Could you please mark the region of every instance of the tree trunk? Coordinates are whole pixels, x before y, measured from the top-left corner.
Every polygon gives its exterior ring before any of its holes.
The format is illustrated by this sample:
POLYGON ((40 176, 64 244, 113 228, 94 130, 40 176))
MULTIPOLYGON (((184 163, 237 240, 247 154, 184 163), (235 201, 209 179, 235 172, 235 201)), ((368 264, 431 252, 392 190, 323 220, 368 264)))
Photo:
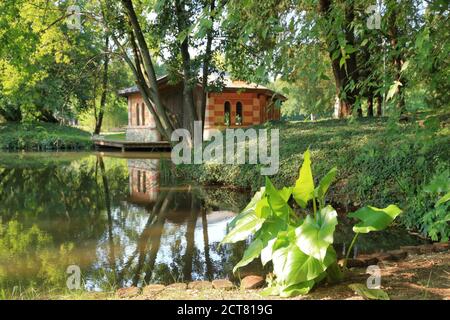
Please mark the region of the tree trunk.
POLYGON ((404 62, 399 44, 398 42, 399 32, 397 25, 397 16, 398 4, 390 3, 394 7, 390 13, 388 20, 389 27, 388 28, 388 33, 389 39, 392 49, 395 53, 392 62, 394 67, 395 73, 394 80, 401 83, 398 87, 397 92, 398 98, 397 107, 401 115, 405 112, 405 98, 404 93, 405 81, 402 77, 401 71, 404 62))
POLYGON ((363 116, 362 108, 358 107, 357 112, 357 116, 358 118, 362 118, 363 116))
POLYGON ((138 48, 135 39, 134 35, 130 32, 131 45, 133 50, 135 62, 136 68, 130 60, 125 55, 125 59, 131 68, 137 80, 136 83, 142 95, 144 102, 154 118, 157 129, 166 140, 170 142, 170 136, 163 126, 160 118, 151 99, 151 95, 150 88, 146 85, 146 81, 143 72, 142 63, 140 57, 138 48))
MULTIPOLYGON (((206 107, 208 96, 208 88, 207 90, 210 64, 211 60, 212 48, 213 32, 214 30, 212 26, 211 28, 207 33, 207 38, 205 51, 205 55, 203 60, 202 79, 202 88, 203 92, 202 93, 201 106, 200 110, 201 114, 200 115, 202 123, 202 138, 204 130, 205 123, 206 111, 206 107)), ((214 18, 212 13, 215 9, 215 0, 210 0, 210 19, 214 24, 214 18)))
MULTIPOLYGON (((141 73, 143 77, 137 79, 139 89, 145 100, 150 100, 150 104, 144 101, 149 109, 152 104, 154 106, 154 110, 161 126, 156 125, 158 129, 163 137, 164 137, 169 141, 174 128, 173 127, 170 121, 160 98, 155 70, 152 62, 150 53, 144 36, 131 0, 121 0, 126 12, 132 32, 136 39, 136 46, 135 48, 138 52, 142 65, 136 65, 135 69, 142 69, 141 73), (145 79, 145 83, 141 81, 145 79)), ((149 111, 153 114, 152 110, 149 111)), ((133 70, 134 73, 137 70, 133 70)))
POLYGON ((379 93, 376 97, 377 107, 377 114, 376 112, 377 117, 381 117, 382 115, 382 97, 379 93))
MULTIPOLYGON (((339 50, 339 45, 337 40, 338 36, 334 31, 327 30, 326 39, 334 77, 335 79, 336 90, 339 97, 339 107, 338 117, 343 118, 348 116, 352 113, 358 94, 358 90, 355 88, 348 89, 348 87, 352 81, 355 85, 358 80, 358 73, 356 56, 356 52, 350 53, 349 58, 341 67, 340 62, 342 55, 340 54, 333 59, 333 53, 337 50, 339 50)), ((353 31, 351 25, 354 19, 354 7, 352 3, 346 5, 345 24, 344 30, 341 31, 345 34, 347 44, 355 47, 355 41, 353 31)), ((334 19, 331 13, 331 0, 320 0, 318 10, 323 16, 332 23, 334 19)))
MULTIPOLYGON (((189 35, 186 36, 181 44, 180 49, 182 61, 183 73, 183 127, 191 133, 191 137, 193 137, 194 129, 194 121, 199 119, 197 113, 194 97, 194 88, 196 85, 196 77, 192 76, 191 64, 191 60, 189 52, 189 35)), ((178 28, 178 32, 181 33, 189 27, 188 23, 188 18, 184 9, 184 0, 175 0, 175 9, 178 28)))
POLYGON ((374 116, 373 103, 373 94, 369 94, 368 98, 367 99, 367 117, 372 117, 374 116))
POLYGON ((100 103, 100 109, 97 117, 96 118, 96 123, 94 133, 98 135, 99 133, 100 135, 103 120, 106 103, 107 96, 108 90, 108 79, 109 57, 109 37, 107 34, 105 37, 105 51, 103 69, 104 67, 103 74, 102 89, 102 93, 100 103))

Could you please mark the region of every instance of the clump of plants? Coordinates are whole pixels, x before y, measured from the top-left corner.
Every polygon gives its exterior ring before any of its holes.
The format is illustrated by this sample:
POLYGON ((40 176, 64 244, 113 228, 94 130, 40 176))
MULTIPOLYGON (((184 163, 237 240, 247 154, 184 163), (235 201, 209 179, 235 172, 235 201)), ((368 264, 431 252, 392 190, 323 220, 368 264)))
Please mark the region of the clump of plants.
POLYGON ((236 119, 235 121, 236 125, 240 126, 241 124, 242 126, 242 117, 238 114, 236 114, 236 119))
POLYGON ((450 235, 450 229, 449 225, 450 219, 450 170, 447 169, 434 175, 429 184, 426 185, 423 189, 423 193, 418 197, 428 197, 434 200, 435 202, 433 207, 428 209, 422 219, 424 233, 430 236, 433 241, 441 240, 443 242, 449 241, 450 235))
POLYGON ((228 112, 227 111, 224 115, 224 122, 225 126, 230 126, 231 122, 230 113, 228 112))
MULTIPOLYGON (((266 177, 265 186, 257 192, 246 207, 231 223, 231 229, 221 243, 235 243, 251 237, 252 241, 233 271, 248 264, 260 256, 263 266, 272 261, 274 278, 263 293, 269 295, 279 295, 283 297, 288 297, 307 293, 317 284, 324 281, 335 282, 342 279, 346 264, 341 268, 337 262, 337 256, 333 247, 334 233, 338 222, 336 209, 325 203, 327 191, 337 175, 337 168, 332 168, 320 181, 315 187, 311 166, 310 153, 308 149, 303 156, 304 161, 300 169, 299 177, 296 181, 295 186, 285 187, 279 190, 273 185, 270 179, 266 177), (298 206, 300 210, 293 210, 292 199, 298 206)), ((382 230, 388 227, 402 211, 396 205, 390 205, 383 209, 367 206, 347 215, 360 220, 353 228, 355 235, 349 247, 346 261, 359 234, 382 230)))

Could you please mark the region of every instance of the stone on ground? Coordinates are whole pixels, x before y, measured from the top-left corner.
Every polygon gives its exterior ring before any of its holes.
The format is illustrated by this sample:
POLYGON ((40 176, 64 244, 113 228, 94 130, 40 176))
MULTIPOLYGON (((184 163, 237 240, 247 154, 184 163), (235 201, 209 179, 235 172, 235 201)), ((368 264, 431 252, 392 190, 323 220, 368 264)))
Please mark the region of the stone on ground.
POLYGON ((226 290, 230 290, 234 288, 234 286, 232 282, 226 279, 219 279, 212 281, 212 284, 215 289, 226 290))
POLYGON ((185 283, 174 283, 169 285, 165 288, 168 290, 186 290, 187 288, 187 284, 185 283))
POLYGON ((263 286, 265 282, 264 278, 260 276, 252 275, 246 277, 241 280, 241 288, 246 289, 257 289, 263 286))
POLYGON ((146 296, 153 296, 159 293, 166 288, 165 287, 165 286, 161 284, 150 284, 143 288, 143 290, 142 294, 146 296))
POLYGON ((116 295, 120 298, 129 298, 137 296, 140 294, 140 289, 136 287, 131 287, 127 288, 121 288, 116 291, 116 295))
POLYGON ((213 286, 211 282, 207 281, 194 281, 189 283, 188 288, 191 289, 199 290, 212 289, 213 286))

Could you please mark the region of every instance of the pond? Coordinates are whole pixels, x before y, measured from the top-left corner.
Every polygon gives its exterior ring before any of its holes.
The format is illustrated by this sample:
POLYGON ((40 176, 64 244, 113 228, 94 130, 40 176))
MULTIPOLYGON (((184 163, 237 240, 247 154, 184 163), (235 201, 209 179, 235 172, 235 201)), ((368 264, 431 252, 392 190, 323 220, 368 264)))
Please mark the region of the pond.
MULTIPOLYGON (((165 154, 116 153, 0 153, 0 296, 10 296, 19 291, 30 290, 65 290, 67 277, 67 267, 74 265, 80 267, 84 289, 98 291, 133 285, 140 286, 146 283, 168 283, 225 278, 236 280, 231 268, 241 259, 247 243, 219 246, 220 242, 227 232, 227 226, 237 212, 245 206, 251 196, 250 192, 216 187, 201 187, 197 183, 177 180, 170 160, 165 154)), ((359 252, 371 252, 397 248, 401 245, 415 244, 420 241, 402 229, 391 229, 387 231, 361 237, 357 247, 359 252)), ((340 224, 335 241, 335 246, 340 255, 345 251, 345 243, 349 243, 352 237, 351 223, 340 224)), ((240 275, 265 272, 257 260, 243 269, 240 275)))

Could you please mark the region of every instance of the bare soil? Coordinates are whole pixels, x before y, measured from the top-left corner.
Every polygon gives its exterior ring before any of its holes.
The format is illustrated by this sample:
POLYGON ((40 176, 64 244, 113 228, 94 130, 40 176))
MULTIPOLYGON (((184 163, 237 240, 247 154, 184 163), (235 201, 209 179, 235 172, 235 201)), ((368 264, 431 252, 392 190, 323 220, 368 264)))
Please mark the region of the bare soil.
MULTIPOLYGON (((450 300, 450 251, 417 255, 409 255, 405 260, 397 262, 385 262, 379 263, 381 270, 381 289, 385 290, 392 300, 422 300, 427 299, 450 300)), ((237 289, 228 291, 210 289, 202 290, 186 290, 164 290, 152 296, 141 295, 133 298, 134 299, 167 300, 177 299, 190 300, 203 300, 207 299, 222 300, 245 300, 280 299, 276 297, 264 297, 260 295, 261 290, 241 290, 237 289)), ((344 282, 334 285, 321 285, 307 295, 293 298, 291 299, 345 300, 359 300, 364 299, 347 286, 353 283, 366 283, 368 276, 365 269, 355 268, 350 270, 348 277, 344 282)))

